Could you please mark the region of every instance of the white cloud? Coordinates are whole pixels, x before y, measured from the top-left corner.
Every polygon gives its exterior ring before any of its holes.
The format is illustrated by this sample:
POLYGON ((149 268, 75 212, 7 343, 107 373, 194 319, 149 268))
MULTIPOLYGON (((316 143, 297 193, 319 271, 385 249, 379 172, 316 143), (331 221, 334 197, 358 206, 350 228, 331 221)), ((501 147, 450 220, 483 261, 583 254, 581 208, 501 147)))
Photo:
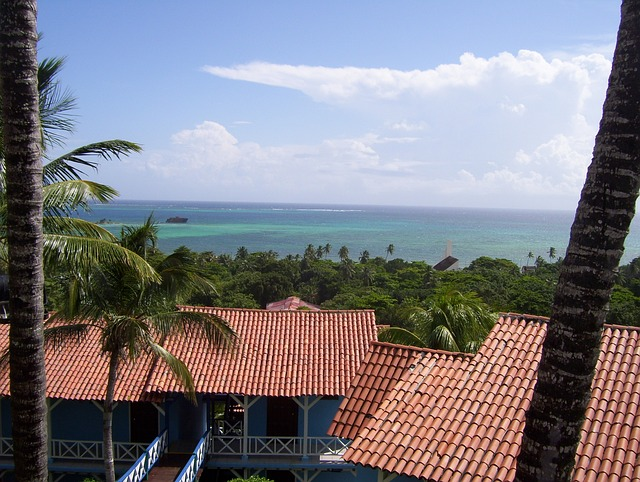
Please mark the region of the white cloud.
MULTIPOLYGON (((335 105, 328 111, 338 116, 347 108, 355 118, 360 113, 361 124, 340 124, 340 134, 323 135, 313 127, 315 141, 300 142, 294 137, 274 145, 253 142, 250 136, 259 123, 248 120, 252 127, 242 131, 245 139, 236 138, 217 122, 209 121, 173 134, 171 150, 146 154, 146 170, 174 189, 185 186, 185 194, 176 197, 210 199, 213 185, 218 199, 274 200, 414 204, 573 208, 590 158, 611 63, 601 53, 548 60, 537 52, 520 51, 516 56, 505 52, 487 59, 464 53, 458 64, 442 65, 429 70, 400 71, 389 69, 343 68, 279 65, 257 62, 228 68, 208 66, 207 71, 217 76, 294 89, 317 101, 335 105)), ((299 112, 289 118, 282 103, 276 116, 282 133, 287 134, 289 125, 299 124, 299 112)))
POLYGON ((232 67, 204 66, 204 71, 219 77, 299 90, 317 101, 328 102, 341 102, 356 98, 390 100, 406 94, 419 96, 430 95, 452 87, 469 88, 503 79, 526 79, 535 84, 549 84, 561 77, 570 77, 579 83, 581 77, 589 77, 589 72, 602 70, 608 73, 611 65, 602 54, 583 55, 567 60, 554 59, 547 61, 540 53, 522 49, 515 55, 505 52, 485 60, 470 53, 462 54, 459 64, 444 64, 429 70, 402 71, 385 68, 360 68, 351 66, 334 68, 321 66, 274 64, 263 62, 253 62, 232 67))

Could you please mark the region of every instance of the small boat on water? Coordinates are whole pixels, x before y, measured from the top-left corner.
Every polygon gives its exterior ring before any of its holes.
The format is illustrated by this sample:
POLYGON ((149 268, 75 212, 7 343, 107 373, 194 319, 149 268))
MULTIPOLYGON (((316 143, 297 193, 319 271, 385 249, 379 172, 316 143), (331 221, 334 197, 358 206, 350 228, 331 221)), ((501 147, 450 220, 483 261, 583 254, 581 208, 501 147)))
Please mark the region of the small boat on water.
POLYGON ((188 218, 176 216, 172 217, 171 217, 166 220, 166 223, 187 223, 188 219, 188 218))

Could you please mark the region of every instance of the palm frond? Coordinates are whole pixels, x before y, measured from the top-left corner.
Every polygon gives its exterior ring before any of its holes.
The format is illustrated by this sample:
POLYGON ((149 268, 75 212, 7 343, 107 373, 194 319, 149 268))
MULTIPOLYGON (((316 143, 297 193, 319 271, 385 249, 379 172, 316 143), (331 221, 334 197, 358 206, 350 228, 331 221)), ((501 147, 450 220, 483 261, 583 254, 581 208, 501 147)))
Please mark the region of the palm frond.
POLYGON ((453 352, 460 352, 462 351, 457 343, 453 334, 445 325, 437 325, 431 333, 428 341, 428 345, 433 348, 453 352))
POLYGON ((85 211, 90 211, 90 203, 106 203, 114 199, 118 196, 118 191, 109 186, 91 181, 89 180, 70 180, 60 181, 43 186, 43 208, 45 215, 54 216, 69 216, 76 213, 79 208, 85 211))
POLYGON ((45 265, 63 264, 71 268, 76 273, 88 273, 98 264, 108 264, 121 265, 133 270, 140 279, 150 282, 161 282, 160 278, 156 271, 142 258, 136 254, 114 243, 101 239, 55 234, 44 235, 44 261, 45 265))
POLYGON ((150 246, 153 250, 156 248, 158 236, 158 227, 156 222, 153 217, 153 213, 151 213, 142 225, 136 226, 123 226, 121 231, 120 244, 142 256, 146 259, 147 255, 147 250, 150 246))
POLYGON ((45 58, 39 63, 38 74, 38 82, 40 113, 40 120, 43 143, 45 150, 49 147, 62 145, 66 136, 74 129, 75 121, 69 112, 76 107, 76 98, 67 90, 62 88, 56 77, 61 70, 65 62, 63 57, 45 58))
POLYGON ((44 333, 45 346, 51 346, 55 349, 59 348, 69 341, 80 341, 85 337, 88 332, 90 325, 85 323, 71 323, 62 325, 56 324, 45 326, 44 333))
POLYGON ((106 241, 112 243, 116 243, 117 239, 113 234, 103 227, 95 223, 77 218, 70 217, 48 216, 43 219, 43 228, 46 236, 52 234, 77 236, 93 238, 106 241))
POLYGON ((165 362, 169 367, 179 382, 184 385, 188 399, 195 403, 196 402, 195 391, 195 387, 192 376, 188 368, 182 361, 160 345, 156 343, 151 343, 148 347, 151 352, 165 362))
POLYGON ((90 144, 77 148, 55 159, 51 160, 44 167, 44 183, 48 184, 59 181, 66 180, 79 180, 84 174, 81 168, 86 167, 96 170, 99 162, 86 159, 87 156, 92 156, 107 160, 119 159, 132 153, 141 152, 142 149, 140 145, 129 141, 115 139, 90 144))
POLYGON ((165 336, 177 333, 182 334, 186 334, 192 337, 197 337, 204 336, 210 344, 226 348, 230 348, 237 342, 237 335, 225 319, 210 313, 201 313, 190 311, 185 311, 173 310, 154 314, 153 319, 153 323, 155 328, 161 336, 165 336))
POLYGON ((378 334, 378 341, 409 346, 412 346, 422 348, 426 348, 427 346, 418 336, 406 329, 398 327, 388 327, 380 330, 378 334))

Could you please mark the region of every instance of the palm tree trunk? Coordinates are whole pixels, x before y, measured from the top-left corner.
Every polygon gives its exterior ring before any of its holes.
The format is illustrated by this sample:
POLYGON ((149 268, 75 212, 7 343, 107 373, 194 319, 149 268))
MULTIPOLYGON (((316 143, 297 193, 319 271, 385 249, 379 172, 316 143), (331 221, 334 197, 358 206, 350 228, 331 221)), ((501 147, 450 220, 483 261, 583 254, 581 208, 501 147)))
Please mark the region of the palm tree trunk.
POLYGON ((47 441, 43 331, 44 308, 43 303, 42 226, 42 181, 41 138, 38 106, 36 0, 1 0, 0 5, 0 94, 2 98, 2 126, 6 179, 8 214, 7 220, 8 232, 10 290, 10 384, 15 471, 17 480, 34 481, 47 481, 47 441))
POLYGON ((113 423, 114 395, 117 378, 118 360, 118 353, 113 351, 110 355, 107 388, 107 392, 105 398, 103 412, 103 448, 105 475, 106 482, 115 482, 115 469, 113 447, 113 433, 112 429, 113 423))
POLYGON ((556 292, 532 404, 527 416, 525 434, 519 459, 516 481, 570 481, 582 423, 591 392, 590 386, 599 352, 601 333, 626 236, 634 214, 640 178, 640 0, 623 0, 622 16, 609 84, 593 156, 571 231, 571 236, 556 292))

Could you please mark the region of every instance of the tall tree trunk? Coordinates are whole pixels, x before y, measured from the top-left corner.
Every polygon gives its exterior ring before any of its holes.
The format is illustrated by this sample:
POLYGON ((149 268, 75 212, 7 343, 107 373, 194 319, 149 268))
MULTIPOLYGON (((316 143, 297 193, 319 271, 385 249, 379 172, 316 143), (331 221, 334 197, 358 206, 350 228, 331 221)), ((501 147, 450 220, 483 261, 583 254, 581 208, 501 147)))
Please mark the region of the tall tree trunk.
POLYGON ((108 380, 107 385, 107 392, 105 398, 103 412, 103 442, 105 477, 106 482, 115 482, 115 467, 113 447, 113 419, 114 399, 115 387, 117 379, 118 359, 118 353, 114 351, 110 354, 108 380))
POLYGON ((624 241, 634 214, 640 179, 640 0, 624 0, 621 9, 621 20, 610 79, 593 156, 571 231, 571 236, 556 292, 533 400, 526 421, 525 435, 519 460, 516 481, 570 481, 582 424, 591 392, 590 388, 600 348, 601 334, 619 262, 624 250, 624 241))
POLYGON ((41 137, 38 106, 36 0, 0 0, 0 94, 2 98, 3 137, 8 211, 8 224, 10 312, 10 383, 15 470, 17 480, 32 481, 47 481, 47 440, 43 335, 43 287, 44 283, 42 259, 42 180, 41 137))

